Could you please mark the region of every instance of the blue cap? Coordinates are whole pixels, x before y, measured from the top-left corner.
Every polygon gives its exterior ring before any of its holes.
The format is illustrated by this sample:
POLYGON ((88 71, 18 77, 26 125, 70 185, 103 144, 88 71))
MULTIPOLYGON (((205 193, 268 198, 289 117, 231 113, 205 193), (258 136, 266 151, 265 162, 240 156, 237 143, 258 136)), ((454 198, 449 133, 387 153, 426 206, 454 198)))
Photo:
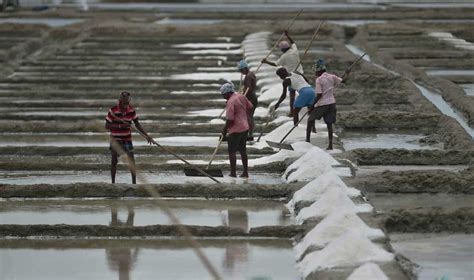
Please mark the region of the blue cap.
POLYGON ((239 61, 237 66, 238 70, 242 70, 243 69, 248 68, 248 64, 245 60, 241 60, 239 61))
POLYGON ((236 92, 235 91, 233 83, 229 82, 228 82, 224 84, 220 87, 220 90, 221 94, 232 93, 236 92))
POLYGON ((322 59, 318 59, 315 63, 313 67, 313 68, 315 71, 319 71, 326 70, 326 65, 324 60, 322 59))

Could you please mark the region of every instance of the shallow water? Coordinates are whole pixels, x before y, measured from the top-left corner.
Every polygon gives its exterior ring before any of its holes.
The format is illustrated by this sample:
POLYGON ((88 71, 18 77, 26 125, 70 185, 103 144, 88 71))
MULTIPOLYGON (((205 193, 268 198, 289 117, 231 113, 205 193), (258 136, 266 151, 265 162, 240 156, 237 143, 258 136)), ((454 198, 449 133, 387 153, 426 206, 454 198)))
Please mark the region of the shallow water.
POLYGON ((420 134, 385 133, 357 132, 344 132, 340 138, 346 151, 361 148, 388 149, 392 148, 413 150, 416 149, 439 149, 443 147, 441 146, 420 145, 419 140, 425 136, 420 134))
MULTIPOLYGON (((58 171, 53 172, 37 171, 0 171, 0 184, 18 184, 22 185, 43 184, 59 184, 82 183, 105 182, 110 182, 110 172, 100 172, 58 171)), ((206 183, 212 184, 215 183, 206 177, 186 177, 183 172, 156 172, 139 172, 138 183, 165 184, 177 184, 206 183), (140 181, 143 177, 145 182, 140 181)), ((278 174, 258 173, 254 173, 250 172, 250 178, 246 179, 240 178, 234 178, 226 176, 222 178, 216 178, 221 182, 226 183, 245 184, 243 183, 268 185, 284 183, 278 174)), ((131 177, 128 171, 117 171, 116 183, 131 183, 131 177)), ((225 174, 229 170, 222 170, 225 174)), ((241 170, 238 166, 238 172, 241 170)))
POLYGON ((391 210, 404 209, 405 210, 422 207, 441 207, 444 209, 449 209, 451 208, 456 209, 460 207, 472 207, 474 204, 474 195, 470 195, 462 194, 458 195, 450 194, 430 194, 426 193, 414 194, 405 194, 383 193, 369 193, 368 196, 370 203, 374 206, 377 211, 386 212, 391 210))
MULTIPOLYGON (((168 217, 157 205, 158 203, 152 200, 135 199, 131 200, 68 200, 64 201, 56 200, 36 200, 14 201, 0 201, 0 224, 43 224, 98 225, 117 225, 142 226, 160 224, 172 224, 168 217)), ((289 225, 294 223, 293 219, 289 216, 282 202, 255 200, 225 200, 167 199, 165 202, 182 223, 188 225, 215 226, 228 226, 241 228, 247 232, 251 227, 281 225, 289 225)))
POLYGON ((474 96, 474 84, 460 84, 460 85, 463 89, 465 92, 467 96, 474 96))
POLYGON ((474 279, 474 268, 473 264, 474 258, 474 235, 465 235, 461 234, 447 235, 406 234, 390 234, 391 242, 394 249, 419 265, 420 267, 418 279, 422 280, 445 279, 474 279))
POLYGON ((443 76, 462 75, 474 75, 474 70, 464 70, 458 69, 460 70, 452 69, 433 69, 431 70, 426 70, 426 72, 428 75, 437 76, 443 76))
MULTIPOLYGON (((81 280, 86 279, 94 280, 107 279, 212 279, 198 259, 195 253, 184 240, 150 240, 146 241, 130 240, 50 240, 2 240, 0 244, 0 258, 2 265, 0 272, 0 279, 46 279, 50 280, 59 279, 81 280)), ((257 240, 253 241, 235 240, 199 240, 202 247, 203 252, 224 279, 271 279, 276 280, 299 279, 299 275, 295 267, 293 250, 290 241, 284 240, 257 240)))
POLYGON ((181 19, 165 18, 155 22, 156 24, 167 25, 208 25, 217 24, 222 22, 222 20, 210 19, 181 19))
POLYGON ((27 24, 43 24, 47 25, 51 27, 60 27, 76 23, 82 22, 84 20, 80 19, 74 19, 52 18, 2 18, 4 19, 0 19, 0 24, 3 23, 27 24))
POLYGON ((364 176, 371 175, 375 173, 380 173, 387 170, 396 172, 401 171, 411 171, 415 170, 419 171, 426 170, 437 170, 458 171, 463 170, 469 167, 466 165, 425 165, 427 166, 419 165, 381 165, 361 166, 359 165, 356 171, 357 176, 364 176))

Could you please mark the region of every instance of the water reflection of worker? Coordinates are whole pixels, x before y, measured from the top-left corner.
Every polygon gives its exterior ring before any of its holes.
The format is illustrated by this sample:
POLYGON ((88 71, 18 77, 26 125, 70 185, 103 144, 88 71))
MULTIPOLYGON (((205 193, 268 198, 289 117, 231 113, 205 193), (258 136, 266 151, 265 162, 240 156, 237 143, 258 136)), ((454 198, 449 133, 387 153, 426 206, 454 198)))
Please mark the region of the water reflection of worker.
MULTIPOLYGON (((119 276, 119 280, 126 280, 130 279, 130 272, 132 271, 133 267, 136 262, 139 249, 135 248, 133 249, 129 247, 111 247, 106 249, 107 260, 109 265, 109 268, 115 271, 118 271, 119 276)), ((133 226, 134 222, 134 217, 135 213, 132 206, 128 205, 127 207, 128 213, 127 218, 125 222, 118 218, 118 207, 115 205, 111 205, 111 220, 109 224, 111 226, 133 226)))
MULTIPOLYGON (((240 263, 244 263, 248 261, 249 250, 247 242, 231 242, 226 244, 225 248, 224 269, 229 273, 233 273, 236 264, 240 263)), ((227 214, 227 218, 226 225, 230 227, 235 227, 243 229, 244 231, 248 231, 249 227, 248 216, 247 211, 243 210, 228 210, 227 214)))
POLYGON ((127 207, 128 213, 126 222, 121 221, 118 217, 118 209, 116 205, 112 205, 111 208, 111 220, 109 224, 111 226, 133 226, 134 222, 134 217, 135 213, 133 207, 129 205, 127 207))
POLYGON ((137 260, 139 248, 122 247, 117 247, 111 246, 106 249, 106 255, 108 264, 110 269, 114 271, 118 271, 119 280, 130 280, 130 274, 137 260))

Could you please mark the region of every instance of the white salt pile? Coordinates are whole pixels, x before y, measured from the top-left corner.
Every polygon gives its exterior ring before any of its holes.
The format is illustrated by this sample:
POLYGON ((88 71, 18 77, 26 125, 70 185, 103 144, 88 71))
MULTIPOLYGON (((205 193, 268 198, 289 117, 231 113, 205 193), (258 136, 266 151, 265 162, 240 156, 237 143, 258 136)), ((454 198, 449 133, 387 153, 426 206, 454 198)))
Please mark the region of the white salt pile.
POLYGON ((271 155, 249 160, 249 166, 253 166, 283 161, 289 158, 297 158, 304 154, 305 152, 313 146, 312 144, 305 142, 297 142, 292 145, 294 150, 282 150, 276 153, 271 155))
POLYGON ((259 97, 259 101, 271 101, 276 100, 281 96, 283 89, 283 87, 281 83, 279 83, 275 82, 275 84, 270 86, 264 91, 262 89, 262 93, 259 97))
POLYGON ((360 204, 356 205, 346 194, 344 191, 339 188, 331 188, 326 192, 315 202, 311 206, 303 208, 298 214, 296 218, 297 222, 301 224, 306 220, 310 218, 323 218, 330 214, 331 212, 336 211, 340 211, 356 213, 363 213, 372 211, 373 207, 369 204, 360 204))
MULTIPOLYGON (((197 116, 218 117, 222 112, 222 111, 224 108, 220 109, 208 109, 202 110, 190 111, 189 110, 188 115, 197 116)), ((264 108, 260 107, 258 107, 256 108, 254 116, 257 117, 263 117, 267 115, 268 114, 268 110, 264 108)))
POLYGON ((302 272, 304 277, 308 277, 311 273, 322 270, 338 267, 353 267, 368 262, 385 262, 392 261, 394 257, 391 253, 387 252, 370 241, 363 233, 356 230, 349 230, 328 244, 324 249, 310 253, 298 264, 298 266, 302 272))
POLYGON ((345 192, 349 197, 356 197, 360 195, 360 191, 354 188, 347 186, 340 178, 334 170, 331 170, 319 176, 315 179, 307 184, 302 188, 295 192, 291 200, 287 205, 289 209, 293 209, 295 204, 301 201, 309 201, 313 202, 320 198, 324 193, 333 188, 339 188, 345 192))
POLYGON ((355 270, 354 271, 347 279, 348 280, 389 280, 389 279, 386 275, 380 268, 378 265, 370 262, 361 266, 355 270))
POLYGON ((292 164, 288 167, 283 175, 283 179, 289 183, 299 181, 308 181, 318 177, 323 174, 332 170, 332 165, 336 165, 339 164, 332 156, 321 149, 317 147, 314 147, 307 152, 292 164))
MULTIPOLYGON (((294 126, 292 121, 290 121, 282 124, 278 127, 262 137, 260 142, 254 144, 253 147, 258 148, 263 148, 268 146, 265 141, 270 141, 274 142, 279 143, 281 140, 294 126)), ((291 143, 299 141, 304 141, 306 132, 306 126, 301 124, 292 131, 290 135, 285 139, 284 143, 291 143)), ((322 129, 323 124, 319 123, 315 125, 317 129, 322 129)), ((268 112, 270 110, 264 109, 268 112)), ((262 107, 258 107, 257 110, 260 108, 262 107)))
POLYGON ((382 238, 385 236, 382 230, 368 227, 358 215, 350 211, 340 210, 335 210, 314 227, 311 231, 307 233, 303 240, 294 247, 298 261, 302 257, 305 251, 312 246, 320 249, 322 248, 348 230, 352 229, 360 233, 364 236, 370 239, 382 238))

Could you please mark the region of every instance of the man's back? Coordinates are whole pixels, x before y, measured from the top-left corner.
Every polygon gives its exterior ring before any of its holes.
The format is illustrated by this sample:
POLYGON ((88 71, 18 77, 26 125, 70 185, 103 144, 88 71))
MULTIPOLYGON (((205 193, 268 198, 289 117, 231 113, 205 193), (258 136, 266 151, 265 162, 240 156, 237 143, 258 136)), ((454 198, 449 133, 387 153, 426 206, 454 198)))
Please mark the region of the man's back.
POLYGON ((242 132, 249 130, 248 115, 249 111, 253 108, 253 106, 248 99, 244 96, 237 93, 233 93, 227 102, 226 109, 226 116, 227 120, 231 120, 233 121, 232 125, 228 129, 229 134, 242 132))

